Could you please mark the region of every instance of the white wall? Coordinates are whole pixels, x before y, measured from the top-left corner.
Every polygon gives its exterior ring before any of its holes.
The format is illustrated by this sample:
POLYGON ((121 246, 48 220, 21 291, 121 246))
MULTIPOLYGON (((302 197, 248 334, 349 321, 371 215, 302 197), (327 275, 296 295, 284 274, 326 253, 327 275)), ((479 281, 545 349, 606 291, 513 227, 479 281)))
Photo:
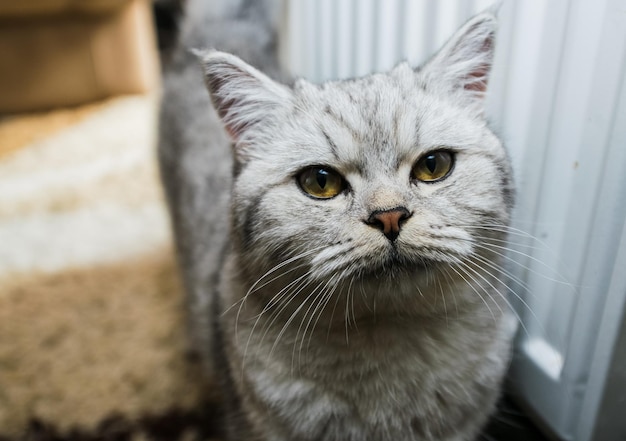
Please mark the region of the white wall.
MULTIPOLYGON (((490 119, 507 144, 514 164, 519 191, 514 227, 520 230, 511 236, 511 285, 522 300, 513 299, 522 323, 512 373, 512 388, 543 417, 552 430, 565 440, 593 440, 595 413, 603 398, 605 372, 609 366, 618 327, 622 320, 626 290, 626 96, 626 0, 505 0, 500 9, 500 32, 489 100, 490 119)), ((403 58, 417 64, 433 52, 470 15, 490 6, 491 1, 445 0, 288 0, 288 45, 283 53, 294 74, 316 81, 354 76, 387 69, 403 58)))

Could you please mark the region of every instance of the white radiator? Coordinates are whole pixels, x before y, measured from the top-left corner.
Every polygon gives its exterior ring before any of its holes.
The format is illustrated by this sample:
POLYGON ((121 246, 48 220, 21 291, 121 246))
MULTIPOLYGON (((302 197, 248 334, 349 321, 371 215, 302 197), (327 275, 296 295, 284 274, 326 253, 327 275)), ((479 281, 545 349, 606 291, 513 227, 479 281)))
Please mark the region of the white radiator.
MULTIPOLYGON (((560 439, 575 441, 626 441, 626 346, 615 345, 619 338, 626 343, 624 316, 626 288, 626 0, 505 0, 500 9, 500 27, 494 72, 490 86, 489 113, 494 126, 508 145, 515 167, 519 193, 514 226, 520 232, 511 236, 517 245, 510 253, 511 286, 523 301, 514 301, 523 326, 519 334, 511 377, 511 388, 560 439)), ((294 74, 315 81, 356 76, 387 69, 404 58, 416 64, 427 58, 468 16, 490 6, 491 1, 445 0, 288 0, 288 15, 283 58, 294 74)))

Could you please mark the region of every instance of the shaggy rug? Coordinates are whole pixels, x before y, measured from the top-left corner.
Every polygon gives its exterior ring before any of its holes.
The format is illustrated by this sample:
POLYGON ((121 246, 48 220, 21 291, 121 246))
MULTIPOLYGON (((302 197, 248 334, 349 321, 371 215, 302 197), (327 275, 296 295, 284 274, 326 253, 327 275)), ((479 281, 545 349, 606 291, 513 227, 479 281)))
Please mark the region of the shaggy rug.
POLYGON ((114 439, 206 439, 214 434, 211 415, 215 406, 202 405, 197 362, 187 354, 181 289, 173 257, 168 220, 160 188, 154 151, 157 101, 154 96, 130 96, 73 109, 1 119, 0 124, 0 439, 114 439))

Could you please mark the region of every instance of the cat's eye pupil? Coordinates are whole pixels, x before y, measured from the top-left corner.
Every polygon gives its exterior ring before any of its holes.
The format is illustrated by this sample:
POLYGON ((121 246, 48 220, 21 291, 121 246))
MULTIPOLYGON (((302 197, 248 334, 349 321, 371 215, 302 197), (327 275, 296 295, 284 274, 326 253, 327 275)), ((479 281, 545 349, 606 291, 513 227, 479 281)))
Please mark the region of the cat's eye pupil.
POLYGON ((297 177, 297 182, 302 190, 309 195, 319 199, 329 199, 334 197, 341 193, 346 186, 345 181, 341 175, 330 168, 322 167, 311 167, 300 172, 297 177))
POLYGON ((327 181, 327 177, 328 173, 324 170, 318 170, 317 173, 317 182, 320 188, 323 189, 326 187, 327 181))
POLYGON ((423 182, 433 182, 441 180, 447 177, 450 173, 453 167, 454 160, 454 156, 452 152, 445 150, 438 150, 427 154, 426 154, 420 158, 414 166, 411 172, 412 179, 423 182))
POLYGON ((435 155, 430 154, 432 155, 427 156, 425 160, 425 165, 431 173, 434 173, 436 169, 437 165, 437 161, 435 155))

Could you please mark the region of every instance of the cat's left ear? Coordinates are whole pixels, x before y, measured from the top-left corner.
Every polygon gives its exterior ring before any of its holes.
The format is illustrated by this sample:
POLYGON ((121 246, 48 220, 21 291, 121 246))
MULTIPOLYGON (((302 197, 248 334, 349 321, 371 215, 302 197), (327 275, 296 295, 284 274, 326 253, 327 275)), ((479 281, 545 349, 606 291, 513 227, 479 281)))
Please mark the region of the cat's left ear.
POLYGON ((211 96, 212 102, 228 133, 235 142, 240 145, 245 145, 247 140, 257 138, 262 132, 270 129, 272 116, 286 107, 292 96, 288 88, 274 81, 261 72, 234 55, 217 51, 202 51, 194 50, 195 54, 201 61, 205 76, 205 82, 211 96))
POLYGON ((460 99, 467 100, 467 104, 475 104, 482 105, 486 91, 494 55, 497 26, 497 19, 493 12, 484 12, 473 17, 460 28, 420 71, 426 88, 434 87, 445 92, 451 92, 460 99))

